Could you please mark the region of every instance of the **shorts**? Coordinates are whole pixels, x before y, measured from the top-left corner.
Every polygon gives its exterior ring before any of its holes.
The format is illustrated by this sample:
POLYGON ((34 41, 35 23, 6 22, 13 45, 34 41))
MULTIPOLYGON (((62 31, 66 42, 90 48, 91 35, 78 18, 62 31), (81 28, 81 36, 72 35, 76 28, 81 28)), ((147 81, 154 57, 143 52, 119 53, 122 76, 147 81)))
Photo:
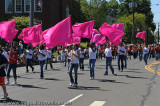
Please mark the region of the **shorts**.
POLYGON ((0 86, 4 86, 5 84, 5 77, 0 77, 0 86))

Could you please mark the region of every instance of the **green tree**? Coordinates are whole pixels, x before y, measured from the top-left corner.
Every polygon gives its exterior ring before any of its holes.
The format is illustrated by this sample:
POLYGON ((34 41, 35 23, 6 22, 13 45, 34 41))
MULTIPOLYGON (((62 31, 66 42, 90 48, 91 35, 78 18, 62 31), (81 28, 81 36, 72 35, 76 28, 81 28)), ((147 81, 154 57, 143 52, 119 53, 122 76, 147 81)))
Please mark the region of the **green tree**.
MULTIPOLYGON (((16 36, 14 39, 14 41, 18 41, 19 39, 18 40, 18 36, 22 31, 22 29, 29 27, 30 19, 29 17, 22 16, 20 17, 13 17, 9 20, 13 20, 16 19, 16 26, 15 26, 18 31, 17 35, 16 36)), ((37 25, 37 23, 34 23, 34 25, 37 25)), ((33 20, 36 21, 36 19, 33 20)))
MULTIPOLYGON (((127 41, 129 44, 131 41, 132 35, 133 19, 132 17, 134 16, 130 15, 128 16, 124 16, 120 17, 116 23, 122 23, 126 24, 124 26, 124 32, 126 33, 124 37, 123 36, 123 40, 127 41)), ((147 29, 145 20, 146 18, 147 17, 143 14, 139 13, 135 13, 135 36, 134 34, 133 38, 136 43, 143 43, 143 40, 136 38, 136 34, 139 32, 142 32, 144 30, 146 31, 147 29), (136 30, 139 29, 139 31, 136 30)), ((151 32, 151 30, 149 27, 149 36, 148 40, 149 38, 149 43, 154 43, 155 39, 154 41, 154 36, 151 32)), ((146 36, 146 42, 147 40, 147 34, 146 36)))

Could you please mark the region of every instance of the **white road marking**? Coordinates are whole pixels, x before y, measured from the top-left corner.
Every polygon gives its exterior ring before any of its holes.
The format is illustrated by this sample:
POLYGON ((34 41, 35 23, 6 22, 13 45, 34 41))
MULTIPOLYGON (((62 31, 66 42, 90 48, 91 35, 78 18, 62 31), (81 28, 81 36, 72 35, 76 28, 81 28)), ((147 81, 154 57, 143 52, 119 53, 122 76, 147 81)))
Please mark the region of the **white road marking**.
POLYGON ((60 106, 65 106, 65 105, 74 101, 84 95, 82 94, 79 95, 65 103, 66 104, 60 106))
POLYGON ((107 101, 95 101, 89 106, 103 106, 106 102, 107 101))

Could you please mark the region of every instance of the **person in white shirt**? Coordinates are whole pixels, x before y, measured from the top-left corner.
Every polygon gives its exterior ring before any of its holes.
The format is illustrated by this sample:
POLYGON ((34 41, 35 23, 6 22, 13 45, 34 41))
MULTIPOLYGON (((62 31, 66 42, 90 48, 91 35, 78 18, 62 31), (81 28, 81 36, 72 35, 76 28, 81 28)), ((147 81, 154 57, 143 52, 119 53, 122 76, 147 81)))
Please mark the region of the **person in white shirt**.
POLYGON ((60 53, 61 53, 61 62, 64 62, 64 66, 66 67, 66 62, 67 56, 67 52, 66 52, 64 47, 63 47, 60 53))
POLYGON ((84 50, 81 46, 80 52, 79 50, 80 54, 80 58, 79 62, 80 70, 84 70, 84 50))
POLYGON ((79 53, 77 44, 73 45, 73 50, 70 51, 70 61, 71 59, 70 63, 69 72, 68 71, 70 78, 70 86, 78 87, 77 86, 78 83, 77 78, 78 78, 77 75, 79 61, 80 55, 80 53, 79 53), (74 69, 75 79, 73 79, 72 73, 73 67, 74 69))
POLYGON ((46 58, 45 63, 46 63, 45 70, 47 70, 47 65, 49 60, 50 68, 53 69, 52 60, 51 61, 52 57, 52 53, 51 49, 47 49, 46 51, 45 49, 47 56, 46 54, 46 58))
MULTIPOLYGON (((5 46, 4 51, 2 54, 6 57, 7 61, 8 60, 9 52, 9 50, 7 46, 5 46)), ((7 73, 8 65, 8 63, 5 67, 7 73)))
POLYGON ((89 50, 89 62, 90 74, 90 78, 91 80, 95 78, 94 69, 96 60, 97 50, 95 46, 95 43, 93 42, 91 42, 89 50))
POLYGON ((106 62, 106 70, 104 74, 104 75, 108 75, 108 64, 111 70, 113 75, 115 75, 117 74, 114 74, 114 70, 112 66, 112 51, 109 44, 107 44, 106 47, 105 51, 104 54, 105 52, 106 62))
POLYGON ((44 45, 40 45, 40 48, 37 55, 38 55, 39 62, 40 66, 41 73, 40 74, 40 79, 43 79, 44 78, 43 71, 43 67, 45 63, 46 55, 45 48, 44 50, 44 45))
POLYGON ((70 60, 69 56, 70 58, 71 47, 70 46, 66 48, 68 49, 67 55, 68 67, 68 71, 69 69, 70 64, 70 60))
POLYGON ((26 63, 25 61, 26 65, 26 73, 28 73, 29 72, 28 67, 29 65, 32 69, 32 73, 34 70, 34 68, 31 63, 33 53, 31 49, 31 46, 29 44, 27 48, 28 49, 25 53, 26 57, 26 63))
POLYGON ((124 67, 123 59, 124 61, 124 56, 126 52, 126 50, 123 45, 123 43, 121 43, 120 46, 119 46, 117 51, 118 55, 118 69, 120 72, 120 60, 121 62, 121 66, 122 72, 124 67))
POLYGON ((143 51, 144 57, 144 61, 147 66, 147 62, 149 50, 148 45, 144 45, 143 51))

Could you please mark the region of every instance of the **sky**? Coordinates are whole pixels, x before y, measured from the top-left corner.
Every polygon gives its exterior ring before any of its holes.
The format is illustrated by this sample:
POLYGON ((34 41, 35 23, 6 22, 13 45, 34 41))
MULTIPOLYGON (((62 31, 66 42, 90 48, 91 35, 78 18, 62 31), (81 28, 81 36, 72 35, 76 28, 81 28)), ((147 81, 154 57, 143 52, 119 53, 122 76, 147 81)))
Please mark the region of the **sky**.
POLYGON ((151 6, 153 14, 154 14, 154 23, 156 23, 156 31, 158 28, 158 23, 160 23, 160 0, 151 0, 152 6, 151 6), (155 5, 153 4, 159 4, 159 6, 155 5))

